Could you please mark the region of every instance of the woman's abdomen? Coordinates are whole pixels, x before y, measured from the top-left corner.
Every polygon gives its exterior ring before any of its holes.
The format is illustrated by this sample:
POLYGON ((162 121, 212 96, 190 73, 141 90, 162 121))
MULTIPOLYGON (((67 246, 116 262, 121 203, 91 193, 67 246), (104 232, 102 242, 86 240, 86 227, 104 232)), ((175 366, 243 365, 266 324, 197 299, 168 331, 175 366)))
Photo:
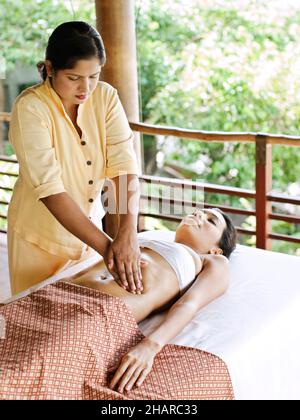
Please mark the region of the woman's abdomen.
POLYGON ((155 311, 173 301, 179 294, 179 287, 177 278, 175 273, 166 261, 157 253, 149 249, 143 249, 141 255, 143 259, 147 262, 146 266, 142 268, 143 293, 139 295, 128 292, 121 287, 111 278, 104 280, 100 276, 106 272, 106 268, 103 261, 86 270, 82 273, 79 273, 68 281, 85 287, 89 287, 111 295, 116 296, 122 299, 132 312, 137 322, 146 318, 151 312, 155 311))

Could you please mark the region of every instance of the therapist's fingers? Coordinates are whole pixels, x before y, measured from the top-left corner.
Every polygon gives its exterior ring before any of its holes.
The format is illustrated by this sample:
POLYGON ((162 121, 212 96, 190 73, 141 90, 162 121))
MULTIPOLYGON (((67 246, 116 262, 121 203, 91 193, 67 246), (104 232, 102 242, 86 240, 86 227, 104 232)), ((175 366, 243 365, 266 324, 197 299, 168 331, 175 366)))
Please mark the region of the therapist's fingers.
POLYGON ((132 269, 134 280, 136 287, 137 293, 141 293, 143 289, 142 281, 141 278, 141 274, 139 261, 138 260, 138 265, 132 265, 132 269))
MULTIPOLYGON (((110 270, 110 272, 113 276, 115 282, 121 287, 125 290, 129 291, 131 291, 127 289, 129 288, 128 282, 124 284, 124 283, 121 278, 117 270, 117 269, 116 265, 114 265, 112 270, 110 270)), ((123 264, 120 264, 120 268, 122 265, 123 264)), ((126 269, 125 272, 126 274, 126 269)), ((122 271, 122 268, 121 269, 122 271)))
POLYGON ((108 270, 111 271, 113 269, 114 263, 114 256, 113 251, 111 247, 112 246, 110 246, 107 253, 106 257, 107 265, 108 270))
POLYGON ((125 263, 125 268, 126 276, 129 288, 131 292, 135 293, 137 289, 136 285, 135 284, 134 278, 134 274, 133 272, 131 263, 125 263))
POLYGON ((146 265, 144 265, 142 260, 140 260, 137 268, 139 273, 139 277, 142 288, 143 289, 142 273, 142 272, 141 268, 145 266, 146 265))
POLYGON ((125 266, 124 262, 120 262, 117 258, 116 261, 116 265, 118 278, 119 278, 122 284, 123 285, 127 288, 129 286, 128 283, 126 276, 126 273, 125 266))
POLYGON ((108 269, 110 273, 114 278, 114 280, 118 280, 116 279, 119 278, 117 271, 117 269, 114 261, 113 259, 113 263, 114 264, 110 265, 110 269, 108 266, 108 269))
POLYGON ((114 281, 121 287, 126 290, 126 288, 123 284, 117 272, 112 273, 113 275, 114 281))

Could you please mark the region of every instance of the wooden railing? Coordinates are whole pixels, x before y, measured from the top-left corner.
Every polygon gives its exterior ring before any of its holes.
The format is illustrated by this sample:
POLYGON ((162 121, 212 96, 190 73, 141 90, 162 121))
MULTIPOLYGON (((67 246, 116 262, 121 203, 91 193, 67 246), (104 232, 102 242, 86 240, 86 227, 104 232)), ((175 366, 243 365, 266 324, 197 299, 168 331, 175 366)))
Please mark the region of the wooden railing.
MULTIPOLYGON (((278 220, 298 224, 300 223, 300 217, 282 214, 272 213, 272 202, 288 203, 295 205, 300 205, 300 199, 284 194, 272 193, 272 145, 300 146, 300 137, 276 135, 261 133, 241 133, 211 132, 195 130, 189 130, 173 127, 157 126, 141 123, 131 123, 130 125, 133 131, 146 134, 155 135, 173 136, 181 138, 193 139, 194 141, 217 142, 240 142, 255 143, 256 147, 256 166, 255 170, 256 174, 256 187, 255 191, 209 184, 200 184, 195 182, 162 178, 142 175, 141 179, 147 182, 155 183, 173 186, 180 184, 183 186, 188 184, 192 187, 196 187, 203 188, 205 193, 225 194, 230 196, 243 197, 254 199, 256 204, 255 209, 247 210, 232 207, 218 206, 220 209, 233 214, 246 215, 256 215, 256 230, 248 230, 237 227, 238 232, 242 234, 252 235, 256 235, 256 245, 258 248, 271 249, 271 240, 273 239, 296 243, 300 243, 300 238, 273 233, 271 229, 271 220, 278 220)), ((171 220, 180 220, 180 217, 145 213, 141 212, 141 216, 148 216, 171 220)), ((204 203, 204 207, 211 207, 215 204, 209 203, 204 203)), ((162 204, 163 198, 155 198, 162 204)), ((145 199, 148 197, 141 197, 145 199)))
MULTIPOLYGON (((226 206, 217 206, 222 210, 229 213, 250 216, 256 216, 256 230, 248 230, 237 226, 238 233, 249 235, 256 235, 256 247, 266 249, 271 249, 271 239, 286 241, 300 244, 300 238, 273 233, 270 224, 271 220, 278 220, 296 224, 300 224, 300 217, 282 214, 272 213, 272 202, 300 205, 300 199, 284 194, 272 193, 272 145, 300 146, 300 137, 275 135, 260 133, 239 133, 210 132, 195 130, 188 130, 172 127, 154 126, 142 123, 130 123, 132 130, 144 134, 171 136, 209 142, 241 142, 256 143, 256 190, 251 190, 194 182, 190 180, 183 180, 144 175, 139 176, 142 182, 173 187, 182 187, 194 189, 201 188, 207 193, 222 194, 230 196, 243 197, 255 200, 255 208, 247 210, 226 206)), ((181 216, 167 215, 159 213, 149 213, 142 210, 139 216, 144 217, 148 216, 165 220, 179 221, 181 216)), ((168 198, 171 205, 176 204, 196 206, 197 203, 168 198)), ((162 197, 142 195, 141 200, 152 200, 162 204, 166 199, 162 197)), ((10 113, 0 113, 0 121, 10 121, 10 113)), ((15 159, 0 155, 0 161, 18 163, 15 159)), ((213 207, 214 203, 204 203, 204 207, 213 207)), ((0 189, 11 191, 12 189, 0 185, 0 189)), ((2 173, 14 177, 19 176, 15 173, 2 173)), ((0 214, 0 218, 6 219, 6 215, 0 214)), ((10 203, 1 201, 0 204, 8 205, 10 203)))

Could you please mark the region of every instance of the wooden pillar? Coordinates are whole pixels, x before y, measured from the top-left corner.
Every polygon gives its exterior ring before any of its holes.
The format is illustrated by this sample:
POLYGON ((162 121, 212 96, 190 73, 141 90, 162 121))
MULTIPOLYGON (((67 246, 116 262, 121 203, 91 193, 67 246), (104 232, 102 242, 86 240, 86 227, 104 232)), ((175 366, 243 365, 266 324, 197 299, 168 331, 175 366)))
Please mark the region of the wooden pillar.
MULTIPOLYGON (((0 120, 0 155, 4 155, 4 125, 3 121, 0 120)), ((4 94, 3 82, 1 79, 1 74, 0 77, 0 113, 4 111, 4 103, 5 99, 4 94)), ((1 72, 1 68, 0 70, 1 72)))
POLYGON ((268 236, 271 232, 271 222, 269 218, 272 208, 271 203, 267 199, 267 194, 272 190, 272 145, 267 143, 266 137, 262 135, 257 135, 256 138, 256 248, 271 249, 271 241, 268 236))
MULTIPOLYGON (((96 23, 97 29, 101 35, 103 40, 106 52, 106 63, 101 72, 101 79, 116 88, 128 119, 131 122, 139 122, 139 100, 138 85, 136 45, 134 0, 95 0, 96 14, 96 23)), ((117 218, 113 215, 105 216, 104 229, 111 236, 115 235, 118 224, 117 218)), ((141 159, 141 150, 140 135, 135 132, 134 145, 140 169, 142 168, 141 159)))
MULTIPOLYGON (((119 96, 126 113, 128 120, 132 122, 139 122, 139 101, 138 84, 137 65, 136 42, 135 25, 134 0, 95 0, 96 10, 97 28, 102 37, 106 51, 107 59, 106 63, 101 72, 101 79, 110 84, 118 90, 119 96)), ((140 166, 141 164, 141 153, 139 136, 135 137, 135 148, 140 166)))

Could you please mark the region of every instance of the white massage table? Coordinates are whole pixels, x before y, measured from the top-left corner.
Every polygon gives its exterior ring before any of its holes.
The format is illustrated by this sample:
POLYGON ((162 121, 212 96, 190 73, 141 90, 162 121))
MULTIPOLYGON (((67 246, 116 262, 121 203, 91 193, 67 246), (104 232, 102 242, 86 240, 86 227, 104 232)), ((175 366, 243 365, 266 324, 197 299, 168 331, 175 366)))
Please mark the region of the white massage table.
MULTIPOLYGON (((195 347, 212 353, 218 356, 227 364, 231 378, 236 399, 273 399, 300 399, 300 330, 299 326, 300 316, 300 258, 238 245, 230 260, 231 270, 231 280, 229 288, 225 294, 201 310, 189 325, 174 339, 172 343, 195 347)), ((6 301, 9 302, 51 283, 72 275, 96 263, 101 258, 96 254, 88 260, 70 267, 28 290, 6 301)), ((163 320, 164 312, 148 318, 139 325, 145 335, 163 320)), ((139 233, 139 235, 157 239, 174 240, 174 232, 160 231, 139 233)))

